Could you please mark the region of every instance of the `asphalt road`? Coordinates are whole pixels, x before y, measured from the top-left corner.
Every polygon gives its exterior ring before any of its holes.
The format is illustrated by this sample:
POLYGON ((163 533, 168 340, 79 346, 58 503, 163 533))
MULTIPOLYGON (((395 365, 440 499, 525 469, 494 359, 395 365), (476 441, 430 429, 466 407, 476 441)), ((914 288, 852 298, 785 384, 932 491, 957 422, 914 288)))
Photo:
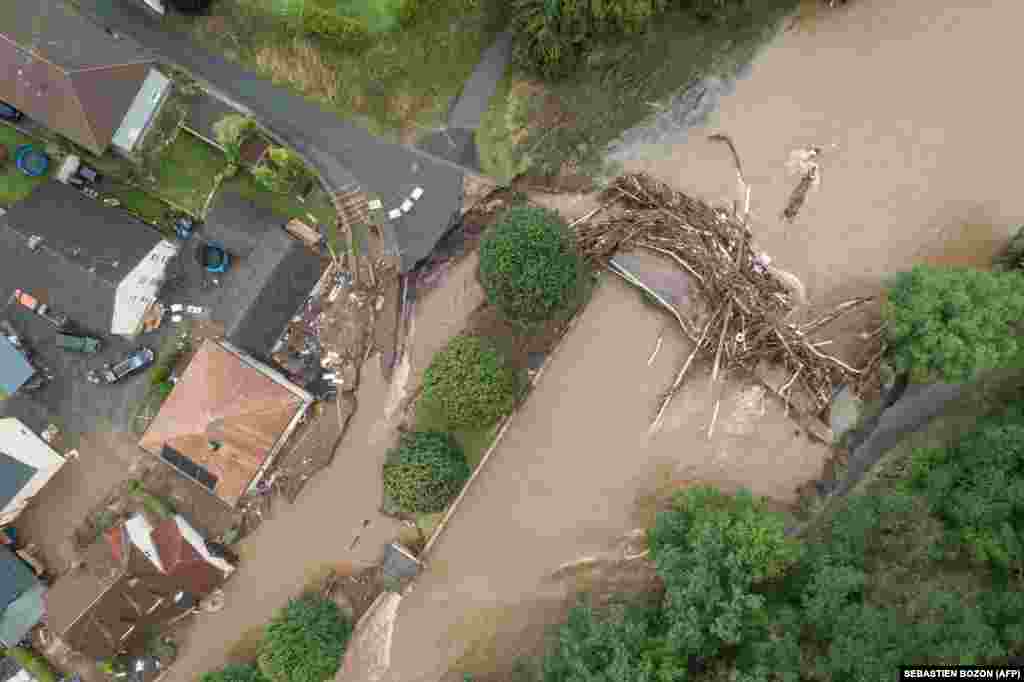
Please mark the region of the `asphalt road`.
POLYGON ((380 197, 386 209, 398 207, 416 186, 426 190, 412 213, 393 223, 400 250, 421 256, 421 236, 426 235, 435 240, 447 229, 455 212, 461 208, 463 167, 420 150, 378 138, 357 125, 237 65, 204 50, 187 36, 176 32, 162 24, 159 17, 130 0, 76 0, 80 9, 106 27, 137 42, 164 60, 181 66, 224 96, 246 109, 316 168, 329 186, 338 189, 355 183, 380 197))

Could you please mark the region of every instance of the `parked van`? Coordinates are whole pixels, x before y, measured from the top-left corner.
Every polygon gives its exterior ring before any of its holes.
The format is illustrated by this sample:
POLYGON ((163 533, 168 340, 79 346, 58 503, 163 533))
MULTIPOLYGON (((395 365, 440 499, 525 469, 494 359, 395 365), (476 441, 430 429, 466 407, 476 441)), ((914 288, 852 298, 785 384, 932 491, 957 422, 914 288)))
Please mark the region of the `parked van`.
POLYGON ((56 337, 58 347, 64 350, 92 354, 98 352, 101 346, 100 340, 92 337, 64 334, 58 333, 56 337))

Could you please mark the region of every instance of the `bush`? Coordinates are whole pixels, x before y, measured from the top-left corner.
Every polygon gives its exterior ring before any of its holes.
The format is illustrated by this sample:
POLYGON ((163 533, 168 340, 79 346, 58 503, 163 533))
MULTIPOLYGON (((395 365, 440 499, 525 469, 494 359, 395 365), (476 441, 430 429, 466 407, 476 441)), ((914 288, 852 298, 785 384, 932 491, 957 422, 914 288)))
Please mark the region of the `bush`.
POLYGON ((499 307, 510 320, 527 323, 547 320, 570 303, 580 283, 583 266, 566 226, 556 212, 520 204, 508 209, 485 237, 480 249, 480 278, 490 303, 499 307))
POLYGON ((259 670, 272 682, 323 682, 336 674, 352 629, 351 623, 346 619, 337 604, 330 600, 312 594, 291 601, 271 621, 266 627, 258 658, 259 670))
POLYGON ((450 435, 438 432, 415 432, 402 435, 399 446, 389 452, 383 468, 383 479, 386 502, 393 510, 408 513, 435 513, 443 511, 459 492, 469 477, 471 472, 461 449, 450 435))
POLYGON ((480 7, 480 0, 403 0, 398 12, 398 23, 405 28, 411 27, 427 17, 452 14, 466 14, 478 11, 480 7))
POLYGON ((220 669, 202 674, 200 678, 200 682, 264 682, 264 678, 256 666, 249 664, 242 665, 236 664, 229 664, 220 669))
POLYGON ((654 18, 669 6, 669 0, 613 0, 601 2, 563 2, 548 0, 513 0, 512 25, 515 36, 513 56, 519 65, 548 79, 565 77, 574 71, 595 41, 640 32, 646 29, 654 18))
POLYGON ((888 322, 893 364, 898 370, 909 371, 913 381, 969 381, 980 371, 1006 366, 1024 351, 1020 326, 1024 318, 1024 273, 1016 271, 993 272, 962 268, 938 268, 918 266, 909 272, 899 273, 889 288, 885 311, 888 322))
POLYGON ((486 426, 493 423, 512 409, 515 400, 516 378, 512 370, 506 366, 498 351, 479 337, 458 336, 435 355, 425 373, 421 400, 423 408, 436 413, 448 428, 486 426))
POLYGON ((252 174, 257 183, 272 192, 286 194, 297 191, 301 185, 309 181, 314 176, 302 160, 295 152, 283 147, 271 147, 268 151, 264 164, 253 169, 252 174))
POLYGON ((343 15, 318 7, 312 6, 307 9, 303 17, 303 27, 306 33, 325 39, 338 42, 341 46, 349 49, 360 50, 368 47, 370 40, 370 34, 367 24, 362 18, 343 15))
POLYGON ((233 168, 225 174, 228 178, 236 173, 241 161, 241 148, 247 140, 257 129, 256 122, 251 118, 238 114, 227 114, 213 124, 213 129, 216 140, 224 150, 229 162, 228 166, 233 168))
POLYGON ((746 11, 750 6, 750 0, 689 0, 682 5, 692 11, 698 18, 718 23, 723 23, 732 19, 746 11))
POLYGON ((172 504, 166 500, 149 492, 139 480, 133 480, 128 483, 128 491, 130 495, 136 499, 152 514, 157 517, 166 519, 175 515, 175 510, 172 504))

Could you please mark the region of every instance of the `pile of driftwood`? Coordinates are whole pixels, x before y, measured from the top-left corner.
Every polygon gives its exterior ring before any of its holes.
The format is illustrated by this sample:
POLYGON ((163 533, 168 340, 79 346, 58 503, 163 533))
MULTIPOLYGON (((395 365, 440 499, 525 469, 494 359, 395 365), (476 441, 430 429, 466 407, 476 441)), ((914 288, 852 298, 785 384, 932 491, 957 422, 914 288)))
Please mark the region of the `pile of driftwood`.
MULTIPOLYGON (((849 299, 818 318, 801 324, 791 320, 796 307, 790 290, 768 265, 769 259, 754 249, 745 214, 715 209, 705 203, 678 192, 642 173, 619 176, 606 191, 603 209, 616 208, 597 221, 588 216, 573 225, 584 256, 608 266, 616 250, 640 248, 667 257, 690 275, 699 289, 708 314, 696 322, 613 264, 609 269, 653 296, 674 315, 684 333, 695 345, 662 400, 651 427, 656 428, 698 354, 712 362, 712 382, 724 371, 738 369, 755 372, 760 362, 785 367, 787 379, 782 385, 769 387, 790 406, 813 405, 814 416, 821 415, 829 406, 836 387, 845 383, 857 384, 879 357, 860 370, 821 349, 830 342, 812 340, 812 335, 838 318, 872 300, 868 298, 849 299), (809 400, 791 400, 795 391, 803 391, 809 400)), ((710 435, 719 406, 716 402, 710 435)))

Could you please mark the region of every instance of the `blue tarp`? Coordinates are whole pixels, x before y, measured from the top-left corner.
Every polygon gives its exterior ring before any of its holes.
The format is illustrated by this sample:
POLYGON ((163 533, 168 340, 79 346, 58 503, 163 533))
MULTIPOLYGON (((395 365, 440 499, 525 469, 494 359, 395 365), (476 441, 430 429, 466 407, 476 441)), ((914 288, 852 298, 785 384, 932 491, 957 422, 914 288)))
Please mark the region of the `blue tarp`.
POLYGON ((31 378, 35 371, 25 357, 6 337, 0 336, 0 389, 7 395, 12 395, 31 378))

